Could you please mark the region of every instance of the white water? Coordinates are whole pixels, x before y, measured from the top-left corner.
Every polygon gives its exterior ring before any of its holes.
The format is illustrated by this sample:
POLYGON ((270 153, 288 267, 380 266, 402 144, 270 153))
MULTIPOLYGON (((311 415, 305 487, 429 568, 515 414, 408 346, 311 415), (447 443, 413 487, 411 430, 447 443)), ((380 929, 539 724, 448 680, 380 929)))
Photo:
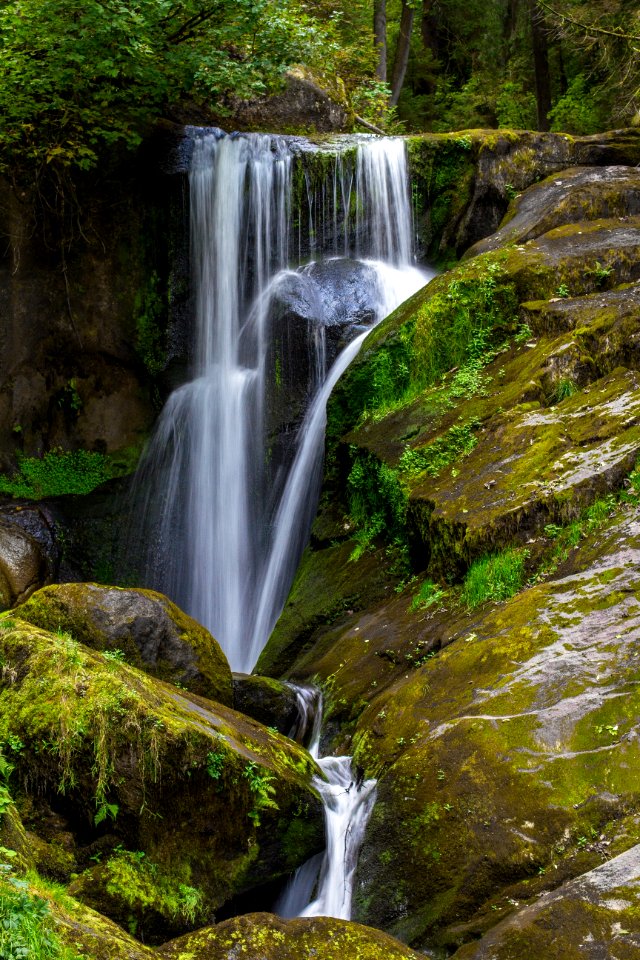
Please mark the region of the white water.
MULTIPOLYGON (((351 341, 326 373, 324 326, 316 326, 308 338, 318 346, 309 374, 310 401, 296 437, 294 456, 276 471, 267 465, 269 442, 265 411, 268 401, 269 318, 274 298, 292 272, 288 267, 291 212, 291 170, 296 161, 286 140, 262 135, 228 137, 217 133, 196 136, 190 181, 191 243, 197 336, 194 379, 175 391, 166 404, 141 473, 150 561, 147 582, 163 591, 211 631, 221 644, 234 670, 251 671, 282 609, 315 513, 321 475, 326 401, 336 382, 358 351, 366 333, 351 341)), ((358 147, 355 169, 337 157, 331 182, 319 197, 309 194, 308 223, 311 241, 330 233, 329 251, 369 258, 371 313, 375 324, 431 278, 411 265, 411 219, 403 141, 367 140, 358 147), (350 213, 353 190, 357 196, 355 219, 350 213)), ((302 270, 304 284, 313 283, 307 270, 302 270)), ((298 249, 306 243, 298 227, 298 249)))
POLYGON ((319 694, 310 688, 296 687, 300 709, 307 719, 302 725, 302 732, 311 725, 311 741, 308 748, 327 778, 314 777, 313 782, 323 801, 325 817, 326 847, 324 854, 313 857, 299 868, 275 907, 275 912, 286 918, 294 917, 329 916, 347 920, 351 918, 352 891, 359 851, 376 796, 376 780, 359 780, 353 771, 351 758, 347 756, 318 758, 322 712, 319 694))

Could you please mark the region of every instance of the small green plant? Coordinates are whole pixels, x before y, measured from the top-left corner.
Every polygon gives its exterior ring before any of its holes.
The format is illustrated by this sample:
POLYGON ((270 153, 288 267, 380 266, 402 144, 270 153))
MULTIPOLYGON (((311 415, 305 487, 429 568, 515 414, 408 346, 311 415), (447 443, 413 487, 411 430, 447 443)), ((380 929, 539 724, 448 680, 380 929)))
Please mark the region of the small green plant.
POLYGON ((519 344, 525 343, 532 338, 532 330, 527 322, 520 323, 514 336, 515 342, 519 344))
POLYGON ((114 821, 117 817, 119 810, 118 804, 114 803, 108 803, 103 799, 96 799, 97 812, 94 816, 94 825, 98 826, 107 819, 114 821))
POLYGON ((505 193, 508 199, 512 201, 519 195, 517 190, 510 182, 505 185, 505 193))
POLYGON ((206 769, 209 776, 216 781, 220 781, 222 777, 226 758, 224 753, 216 751, 209 751, 206 760, 206 769))
POLYGON ((423 583, 418 591, 413 597, 409 607, 410 612, 427 609, 438 602, 447 595, 447 590, 427 579, 423 583))
POLYGON ((573 380, 569 377, 564 376, 560 378, 557 382, 554 389, 551 400, 553 404, 559 403, 575 394, 578 388, 573 380))
POLYGON ((511 548, 500 553, 484 557, 473 563, 468 572, 463 585, 462 600, 470 609, 488 601, 498 602, 508 599, 520 590, 524 583, 525 562, 528 555, 528 550, 511 548))
POLYGON ((570 297, 570 293, 569 289, 567 285, 563 283, 564 284, 560 284, 556 291, 556 296, 559 298, 565 299, 570 297))
POLYGON ((613 267, 606 267, 597 260, 594 267, 586 272, 593 276, 597 287, 602 287, 613 272, 613 267))
POLYGON ((249 789, 253 797, 253 805, 248 815, 256 827, 260 825, 260 812, 265 809, 278 809, 278 805, 274 799, 275 789, 272 784, 274 776, 266 772, 260 772, 255 762, 249 762, 243 772, 243 777, 248 781, 249 789))
POLYGON ((116 649, 103 651, 103 657, 108 661, 115 663, 126 663, 126 657, 125 652, 118 648, 114 648, 116 649))

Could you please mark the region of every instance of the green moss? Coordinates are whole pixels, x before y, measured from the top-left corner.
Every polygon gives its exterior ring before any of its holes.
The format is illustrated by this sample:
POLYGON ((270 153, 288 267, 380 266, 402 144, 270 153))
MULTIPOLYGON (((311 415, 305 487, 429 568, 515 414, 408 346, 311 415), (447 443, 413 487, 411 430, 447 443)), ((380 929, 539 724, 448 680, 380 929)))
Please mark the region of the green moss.
POLYGON ((148 278, 146 287, 137 292, 134 305, 134 314, 136 334, 135 348, 150 376, 157 376, 164 368, 166 364, 166 307, 160 289, 160 280, 158 275, 154 270, 148 278))
POLYGON ((94 451, 83 450, 71 451, 53 450, 46 453, 41 457, 19 457, 17 473, 11 477, 4 475, 0 476, 0 492, 19 498, 37 499, 68 494, 86 494, 102 483, 116 475, 111 459, 105 455, 94 451))

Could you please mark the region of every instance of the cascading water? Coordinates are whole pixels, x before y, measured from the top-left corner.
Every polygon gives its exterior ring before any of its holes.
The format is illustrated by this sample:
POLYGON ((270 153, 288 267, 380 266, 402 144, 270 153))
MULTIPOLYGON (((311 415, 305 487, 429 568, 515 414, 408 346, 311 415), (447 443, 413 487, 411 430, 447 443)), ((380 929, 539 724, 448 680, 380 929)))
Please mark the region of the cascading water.
MULTIPOLYGON (((168 399, 140 473, 149 561, 146 579, 210 629, 223 647, 234 670, 251 671, 279 615, 308 535, 319 493, 326 403, 333 386, 358 350, 366 330, 350 341, 326 372, 327 337, 336 329, 343 339, 358 331, 354 318, 375 324, 431 278, 411 265, 411 218, 403 141, 366 139, 357 146, 355 165, 336 153, 331 172, 319 191, 307 189, 307 208, 292 227, 292 169, 305 161, 297 141, 263 135, 227 136, 218 131, 196 131, 190 181, 191 241, 197 334, 195 376, 168 399), (273 329, 285 295, 296 298, 296 316, 305 328, 292 359, 309 367, 305 389, 306 411, 286 454, 268 459, 274 440, 270 418, 283 360, 273 354, 273 329), (297 248, 298 256, 318 248, 321 236, 334 259, 289 269, 290 248, 297 248), (314 357, 302 357, 302 341, 314 357)), ((291 424, 286 424, 280 435, 291 437, 291 424)))
POLYGON ((351 757, 319 757, 322 704, 319 692, 307 687, 294 687, 297 694, 300 714, 304 719, 300 726, 300 738, 310 735, 308 750, 318 763, 326 778, 314 777, 313 782, 324 804, 326 833, 326 849, 324 855, 315 856, 298 869, 275 907, 275 912, 286 918, 298 916, 330 916, 348 920, 351 916, 352 891, 358 855, 368 820, 375 802, 376 781, 363 779, 353 773, 351 757))

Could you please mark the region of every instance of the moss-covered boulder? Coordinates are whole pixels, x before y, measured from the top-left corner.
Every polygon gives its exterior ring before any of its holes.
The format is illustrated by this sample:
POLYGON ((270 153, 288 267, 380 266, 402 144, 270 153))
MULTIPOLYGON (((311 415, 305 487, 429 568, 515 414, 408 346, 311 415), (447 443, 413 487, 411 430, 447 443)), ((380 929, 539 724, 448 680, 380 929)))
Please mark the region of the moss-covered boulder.
POLYGON ((324 917, 284 921, 271 914, 254 913, 234 918, 211 928, 201 930, 167 944, 157 952, 165 960, 234 960, 239 957, 254 958, 262 960, 299 960, 304 957, 312 957, 318 960, 335 960, 344 956, 352 960, 418 960, 418 954, 382 932, 356 923, 324 917))
MULTIPOLYGON (((226 707, 170 687, 113 658, 83 646, 66 632, 49 633, 20 620, 0 621, 0 655, 4 669, 0 689, 0 738, 17 737, 25 744, 16 757, 13 777, 21 786, 17 799, 42 798, 65 818, 76 839, 77 893, 103 912, 144 934, 145 917, 149 916, 149 935, 158 939, 210 917, 233 896, 287 874, 323 844, 322 808, 310 781, 317 768, 306 752, 289 740, 226 707)), ((38 834, 38 815, 24 824, 38 834)))
POLYGON ((634 216, 640 214, 640 172, 637 167, 615 166, 569 168, 533 185, 513 200, 499 229, 488 237, 476 243, 465 252, 465 257, 471 257, 509 244, 522 243, 540 236, 557 227, 576 222, 606 218, 634 216))
POLYGON ((107 587, 89 583, 66 583, 53 585, 40 590, 15 612, 19 618, 47 630, 68 632, 79 642, 94 649, 116 656, 163 680, 178 684, 193 692, 226 705, 233 705, 231 670, 219 645, 208 631, 160 593, 148 590, 107 587))
POLYGON ((638 885, 640 881, 640 847, 636 846, 611 860, 543 895, 535 902, 520 909, 499 924, 477 943, 464 946, 454 954, 456 960, 519 960, 523 957, 544 957, 548 960, 580 960, 584 958, 615 957, 621 960, 634 960, 640 950, 640 919, 638 915, 638 885))

